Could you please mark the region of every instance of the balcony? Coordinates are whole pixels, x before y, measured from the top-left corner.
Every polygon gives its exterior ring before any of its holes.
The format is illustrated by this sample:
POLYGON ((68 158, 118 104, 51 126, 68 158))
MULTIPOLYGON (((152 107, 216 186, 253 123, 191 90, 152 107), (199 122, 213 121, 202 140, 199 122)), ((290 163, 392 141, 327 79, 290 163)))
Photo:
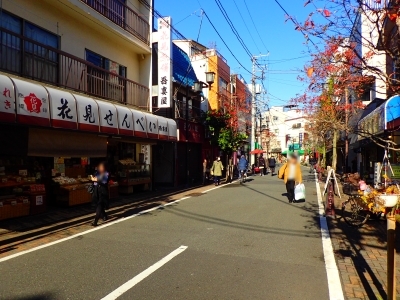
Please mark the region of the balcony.
POLYGON ((130 8, 125 4, 119 0, 79 0, 92 8, 105 17, 143 42, 148 45, 150 44, 149 38, 150 30, 150 26, 148 21, 139 16, 135 11, 130 8))
POLYGON ((149 88, 123 77, 96 66, 84 60, 54 48, 38 43, 35 41, 12 32, 6 29, 0 29, 0 70, 9 73, 41 82, 76 91, 98 98, 103 98, 112 101, 124 104, 128 104, 148 110, 149 108, 149 88))

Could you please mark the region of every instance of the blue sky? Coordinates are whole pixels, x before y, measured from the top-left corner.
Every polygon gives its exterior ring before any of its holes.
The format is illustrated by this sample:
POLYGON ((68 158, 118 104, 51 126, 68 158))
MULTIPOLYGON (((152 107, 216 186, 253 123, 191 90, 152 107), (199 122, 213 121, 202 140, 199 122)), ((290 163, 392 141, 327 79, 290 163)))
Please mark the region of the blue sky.
MULTIPOLYGON (((220 0, 228 14, 240 36, 252 54, 256 55, 260 53, 265 54, 269 52, 269 56, 260 63, 269 65, 269 70, 265 75, 264 86, 268 89, 269 105, 285 105, 298 93, 304 91, 305 85, 296 79, 305 63, 310 60, 304 38, 300 32, 294 30, 294 24, 289 21, 285 23, 285 14, 273 0, 220 0), (247 3, 248 11, 245 4, 247 3)), ((155 8, 162 16, 171 16, 173 20, 173 26, 187 38, 196 40, 199 33, 201 18, 201 8, 205 11, 229 47, 244 67, 251 71, 251 62, 249 56, 239 42, 223 16, 214 0, 155 0, 155 8)), ((206 46, 216 44, 217 48, 228 61, 232 73, 240 73, 249 83, 251 75, 243 69, 230 53, 204 16, 198 41, 206 46)), ((280 2, 290 15, 295 17, 300 21, 304 21, 309 11, 303 7, 304 1, 280 0, 280 2)))

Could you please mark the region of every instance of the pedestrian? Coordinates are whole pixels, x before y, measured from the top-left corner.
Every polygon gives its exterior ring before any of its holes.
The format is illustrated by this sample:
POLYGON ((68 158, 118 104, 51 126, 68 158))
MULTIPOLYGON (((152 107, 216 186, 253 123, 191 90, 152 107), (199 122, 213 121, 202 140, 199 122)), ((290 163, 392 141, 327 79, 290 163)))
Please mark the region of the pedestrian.
POLYGON ((108 190, 109 174, 106 169, 105 163, 101 163, 97 166, 97 170, 95 176, 91 176, 91 180, 93 183, 93 187, 92 202, 96 208, 96 214, 94 222, 93 221, 92 226, 98 226, 98 221, 101 217, 105 222, 107 219, 107 215, 105 211, 109 205, 109 192, 108 190))
POLYGON ((310 168, 309 173, 314 173, 315 171, 315 166, 317 162, 315 158, 311 155, 310 154, 309 160, 310 168))
POLYGON ((271 156, 268 160, 268 164, 271 172, 271 176, 274 176, 276 164, 276 160, 274 156, 271 156))
POLYGON ((222 162, 220 161, 220 157, 217 157, 213 164, 211 168, 212 175, 214 176, 214 182, 215 186, 220 185, 220 181, 222 174, 222 172, 224 169, 222 162))
POLYGON ((266 163, 262 153, 261 152, 259 159, 260 176, 262 176, 266 175, 266 163))
POLYGON ((243 173, 243 177, 245 180, 247 176, 248 162, 244 155, 242 155, 238 163, 239 175, 239 177, 240 179, 243 173))
POLYGON ((283 179, 286 186, 287 194, 289 201, 289 203, 295 202, 294 195, 295 184, 301 184, 302 182, 302 177, 301 168, 296 155, 292 154, 286 163, 281 167, 279 171, 278 178, 283 179))
POLYGON ((208 176, 207 171, 208 163, 207 159, 204 159, 203 162, 203 184, 204 186, 206 184, 206 180, 208 180, 208 176))

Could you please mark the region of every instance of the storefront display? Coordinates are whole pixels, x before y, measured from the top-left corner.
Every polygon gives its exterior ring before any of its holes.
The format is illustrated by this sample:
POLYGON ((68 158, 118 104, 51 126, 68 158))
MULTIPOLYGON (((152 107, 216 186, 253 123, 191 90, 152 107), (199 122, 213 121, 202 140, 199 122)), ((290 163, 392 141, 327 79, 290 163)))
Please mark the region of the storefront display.
POLYGON ((120 193, 128 194, 134 192, 134 186, 144 185, 144 189, 149 189, 149 185, 151 184, 150 168, 150 164, 146 164, 145 162, 141 163, 137 163, 132 159, 127 159, 123 160, 119 160, 119 170, 118 175, 120 188, 119 189, 120 193))

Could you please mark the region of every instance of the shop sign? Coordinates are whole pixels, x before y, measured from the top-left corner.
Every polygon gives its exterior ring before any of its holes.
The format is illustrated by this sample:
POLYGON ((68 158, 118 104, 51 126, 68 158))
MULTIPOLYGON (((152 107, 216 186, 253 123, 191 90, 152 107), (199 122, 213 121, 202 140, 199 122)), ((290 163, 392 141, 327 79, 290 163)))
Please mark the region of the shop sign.
POLYGON ((10 78, 4 75, 0 75, 0 120, 3 122, 15 122, 16 118, 15 112, 15 94, 14 87, 13 83, 10 78))
POLYGON ((144 155, 144 163, 149 165, 150 163, 150 145, 141 145, 141 153, 145 154, 144 155))
POLYGON ((145 113, 146 120, 147 124, 146 131, 147 129, 147 134, 148 138, 157 139, 158 139, 159 135, 158 134, 158 121, 157 116, 151 114, 145 113))
POLYGON ((177 136, 178 138, 177 131, 177 125, 175 121, 176 120, 168 119, 167 118, 168 124, 168 130, 169 140, 173 141, 177 141, 177 136))
POLYGON ((17 119, 19 123, 33 125, 46 126, 50 126, 50 114, 48 97, 47 90, 43 86, 29 82, 16 79, 12 79, 15 85, 16 93, 17 119))
POLYGON ((388 177, 392 179, 398 179, 396 180, 400 179, 400 165, 391 165, 392 167, 393 173, 392 175, 390 169, 388 172, 388 177))
POLYGON ((118 134, 118 116, 116 107, 112 104, 107 102, 97 100, 97 103, 99 108, 100 130, 101 132, 105 133, 114 134, 118 134))
POLYGON ((187 132, 188 130, 188 135, 186 138, 186 122, 183 120, 179 120, 179 140, 184 142, 186 141, 196 143, 203 143, 204 137, 204 129, 202 125, 197 123, 192 122, 188 122, 188 127, 187 132))
POLYGON ((172 55, 171 51, 172 47, 171 32, 171 25, 172 20, 171 17, 158 18, 158 37, 159 35, 158 44, 158 108, 169 108, 171 105, 171 81, 170 83, 171 75, 171 59, 172 55))
POLYGON ((119 134, 124 135, 128 135, 133 136, 134 132, 134 124, 132 111, 129 108, 121 106, 116 106, 117 111, 118 115, 118 122, 119 134))
POLYGON ((51 123, 52 127, 59 128, 73 129, 77 129, 77 116, 76 101, 72 94, 64 91, 52 88, 46 87, 48 92, 50 101, 51 119, 51 123))
POLYGON ((36 197, 36 205, 43 205, 43 196, 41 195, 37 196, 36 197))
POLYGON ((382 133, 385 129, 385 106, 383 105, 374 110, 369 114, 362 119, 358 124, 360 132, 358 140, 361 140, 366 137, 364 136, 369 134, 371 135, 378 134, 382 133))
POLYGON ((91 98, 79 95, 74 94, 75 99, 77 104, 78 124, 78 128, 79 130, 99 132, 99 112, 97 102, 91 98))
POLYGON ((131 110, 133 115, 134 132, 134 136, 138 137, 147 138, 147 126, 145 114, 143 112, 136 110, 131 110))
POLYGON ((169 138, 169 132, 168 123, 168 119, 162 117, 158 117, 158 131, 159 139, 162 140, 168 140, 169 138))

